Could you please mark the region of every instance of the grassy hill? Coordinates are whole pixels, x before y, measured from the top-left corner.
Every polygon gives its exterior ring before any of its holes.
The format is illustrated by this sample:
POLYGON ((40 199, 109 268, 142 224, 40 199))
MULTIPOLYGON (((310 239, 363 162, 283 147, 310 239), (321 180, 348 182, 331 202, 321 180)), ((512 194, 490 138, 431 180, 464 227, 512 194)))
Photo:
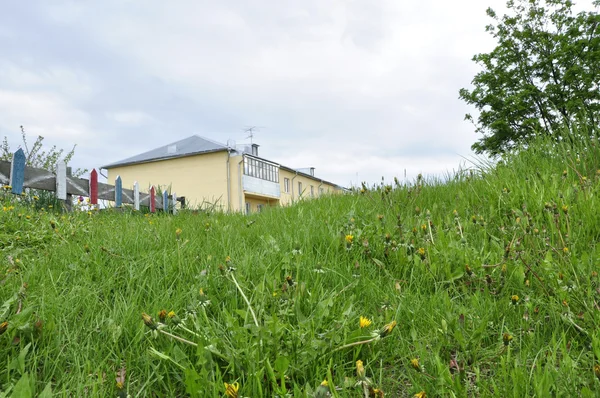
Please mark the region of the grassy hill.
POLYGON ((362 192, 313 200, 248 216, 184 212, 175 216, 129 212, 80 212, 64 215, 52 209, 35 209, 1 193, 0 240, 0 397, 54 396, 211 397, 337 396, 342 397, 386 396, 501 397, 598 396, 600 389, 600 288, 598 284, 600 224, 600 149, 597 141, 584 140, 573 146, 539 143, 492 166, 484 164, 441 181, 418 179, 412 183, 365 187, 362 192))

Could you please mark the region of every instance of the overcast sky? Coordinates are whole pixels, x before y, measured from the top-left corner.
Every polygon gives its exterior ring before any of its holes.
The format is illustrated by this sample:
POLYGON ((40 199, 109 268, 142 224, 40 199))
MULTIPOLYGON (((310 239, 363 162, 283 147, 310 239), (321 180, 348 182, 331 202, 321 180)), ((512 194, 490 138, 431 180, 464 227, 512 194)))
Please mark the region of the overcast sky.
POLYGON ((261 0, 101 1, 2 1, 0 18, 0 133, 16 148, 20 139, 19 126, 23 124, 32 141, 40 133, 48 143, 67 148, 78 144, 72 166, 92 169, 196 134, 224 143, 230 138, 241 144, 248 142, 244 128, 258 125, 253 141, 261 145, 259 155, 293 168, 316 167, 316 176, 347 186, 360 181, 375 182, 419 174, 443 175, 471 156, 470 146, 477 138, 473 126, 463 120, 470 109, 458 99, 458 89, 468 86, 479 68, 470 60, 475 53, 490 51, 496 45, 484 28, 490 21, 485 12, 487 6, 502 11, 505 0, 414 1, 382 0, 261 0))

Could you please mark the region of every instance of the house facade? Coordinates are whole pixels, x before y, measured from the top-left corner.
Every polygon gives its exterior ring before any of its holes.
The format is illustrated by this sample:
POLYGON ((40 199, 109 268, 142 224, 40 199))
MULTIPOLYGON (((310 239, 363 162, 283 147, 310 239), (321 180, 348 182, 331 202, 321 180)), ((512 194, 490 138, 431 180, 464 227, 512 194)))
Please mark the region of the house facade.
POLYGON ((221 144, 199 136, 193 136, 182 140, 102 167, 107 170, 108 181, 113 181, 117 176, 121 176, 123 187, 131 188, 136 180, 141 190, 145 190, 152 185, 175 192, 180 196, 185 196, 188 206, 205 208, 211 206, 224 211, 242 211, 248 213, 259 211, 265 206, 288 205, 300 200, 319 197, 323 195, 343 192, 344 188, 333 183, 317 178, 314 174, 314 168, 294 169, 258 156, 258 145, 254 144, 241 149, 221 144))

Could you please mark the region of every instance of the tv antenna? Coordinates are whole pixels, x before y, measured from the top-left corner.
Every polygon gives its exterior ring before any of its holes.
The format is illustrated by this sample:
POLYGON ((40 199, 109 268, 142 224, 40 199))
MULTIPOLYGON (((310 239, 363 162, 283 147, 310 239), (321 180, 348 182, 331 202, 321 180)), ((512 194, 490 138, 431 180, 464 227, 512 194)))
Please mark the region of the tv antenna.
POLYGON ((261 126, 247 126, 244 130, 245 133, 248 134, 246 138, 249 138, 251 145, 253 142, 254 134, 262 128, 265 128, 261 126))

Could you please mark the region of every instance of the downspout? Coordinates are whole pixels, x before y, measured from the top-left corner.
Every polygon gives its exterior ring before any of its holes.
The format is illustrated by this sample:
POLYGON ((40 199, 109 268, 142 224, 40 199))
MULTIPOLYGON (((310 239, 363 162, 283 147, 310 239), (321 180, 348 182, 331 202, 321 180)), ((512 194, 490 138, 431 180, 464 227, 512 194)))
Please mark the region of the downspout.
POLYGON ((238 167, 239 197, 239 202, 240 206, 239 208, 241 212, 245 211, 243 204, 242 196, 243 194, 242 177, 241 164, 243 163, 244 159, 244 155, 242 155, 242 160, 238 163, 238 167))
POLYGON ((227 151, 226 171, 227 175, 227 212, 230 213, 231 211, 231 201, 230 194, 231 196, 230 177, 230 148, 228 148, 227 151))
POLYGON ((321 186, 323 185, 323 181, 321 178, 320 183, 318 187, 318 197, 322 196, 321 195, 321 186))
POLYGON ((296 170, 296 175, 292 178, 291 182, 292 188, 291 186, 292 190, 292 203, 294 203, 294 179, 297 178, 298 174, 298 173, 296 170))

